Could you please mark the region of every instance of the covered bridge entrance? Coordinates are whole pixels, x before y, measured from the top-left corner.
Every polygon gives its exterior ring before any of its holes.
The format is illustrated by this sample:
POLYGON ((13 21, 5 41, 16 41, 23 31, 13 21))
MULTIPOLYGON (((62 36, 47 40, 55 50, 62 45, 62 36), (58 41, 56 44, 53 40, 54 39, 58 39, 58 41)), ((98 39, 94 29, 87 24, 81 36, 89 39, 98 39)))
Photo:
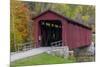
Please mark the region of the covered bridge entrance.
POLYGON ((41 40, 40 38, 41 42, 41 46, 51 46, 51 43, 54 42, 62 40, 62 35, 61 30, 62 32, 61 25, 61 21, 57 20, 40 20, 39 23, 40 28, 41 32, 40 31, 41 35, 40 33, 41 37, 41 40))
POLYGON ((74 21, 61 15, 60 15, 57 13, 53 11, 49 10, 48 10, 44 12, 34 18, 33 19, 34 23, 33 21, 34 25, 33 23, 33 29, 34 37, 33 35, 36 45, 35 43, 35 47, 46 46, 51 46, 51 43, 56 41, 60 41, 63 43, 60 45, 65 46, 67 45, 70 49, 71 49, 83 47, 88 46, 91 44, 91 37, 92 31, 91 33, 91 28, 88 27, 84 25, 79 23, 79 22, 74 21))

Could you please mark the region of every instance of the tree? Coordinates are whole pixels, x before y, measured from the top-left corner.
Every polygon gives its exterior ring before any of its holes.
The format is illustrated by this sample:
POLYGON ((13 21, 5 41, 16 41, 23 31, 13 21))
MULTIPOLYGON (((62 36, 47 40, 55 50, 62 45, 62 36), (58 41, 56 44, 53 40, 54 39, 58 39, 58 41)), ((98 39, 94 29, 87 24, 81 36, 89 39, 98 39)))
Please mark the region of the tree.
MULTIPOLYGON (((23 43, 28 42, 29 36, 28 26, 29 18, 29 11, 27 6, 23 3, 19 1, 13 0, 11 0, 11 46, 15 45, 15 47, 20 46, 19 44, 23 43), (12 42, 13 40, 14 42, 15 43, 12 42), (12 35, 12 33, 13 33, 13 34, 12 35)), ((17 48, 16 47, 16 49, 17 49, 17 48)))

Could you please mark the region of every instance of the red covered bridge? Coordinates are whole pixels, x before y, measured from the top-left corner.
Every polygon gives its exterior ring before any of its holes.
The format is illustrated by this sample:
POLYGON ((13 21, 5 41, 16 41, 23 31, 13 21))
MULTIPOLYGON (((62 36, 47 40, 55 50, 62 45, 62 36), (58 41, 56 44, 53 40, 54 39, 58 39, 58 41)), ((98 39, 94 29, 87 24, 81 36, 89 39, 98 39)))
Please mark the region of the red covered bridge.
POLYGON ((44 12, 34 18, 33 19, 34 23, 34 27, 33 25, 34 29, 33 32, 35 36, 35 43, 36 41, 35 47, 46 46, 51 46, 51 43, 57 41, 62 41, 63 44, 61 45, 64 46, 68 45, 70 49, 78 48, 87 46, 91 44, 91 34, 92 36, 91 28, 88 27, 84 25, 79 23, 79 22, 74 21, 61 15, 60 15, 57 13, 50 10, 48 10, 44 12))

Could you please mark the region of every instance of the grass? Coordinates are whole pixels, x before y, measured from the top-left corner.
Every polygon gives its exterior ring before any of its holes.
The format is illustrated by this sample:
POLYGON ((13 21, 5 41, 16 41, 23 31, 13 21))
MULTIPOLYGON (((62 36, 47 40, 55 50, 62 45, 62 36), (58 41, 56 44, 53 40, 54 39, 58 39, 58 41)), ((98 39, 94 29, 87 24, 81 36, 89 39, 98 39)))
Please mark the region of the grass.
POLYGON ((46 53, 42 53, 42 54, 37 55, 26 58, 14 61, 15 62, 11 62, 11 67, 21 66, 25 66, 38 65, 51 64, 58 64, 67 63, 71 63, 75 62, 75 58, 73 57, 67 58, 63 58, 55 56, 50 55, 46 53))

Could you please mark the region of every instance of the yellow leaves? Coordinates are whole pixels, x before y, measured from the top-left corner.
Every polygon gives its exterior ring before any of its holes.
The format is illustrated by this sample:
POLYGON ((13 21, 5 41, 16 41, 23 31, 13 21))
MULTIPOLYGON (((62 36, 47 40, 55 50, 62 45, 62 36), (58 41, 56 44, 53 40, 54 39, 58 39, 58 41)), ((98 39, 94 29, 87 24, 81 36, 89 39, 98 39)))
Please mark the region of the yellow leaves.
POLYGON ((82 19, 85 21, 83 22, 87 22, 88 21, 90 17, 87 15, 83 16, 82 15, 82 19))
POLYGON ((29 33, 28 35, 28 30, 24 30, 22 34, 22 37, 26 37, 24 38, 28 37, 29 33))
POLYGON ((25 42, 28 38, 29 34, 28 28, 29 16, 29 11, 27 6, 23 3, 21 1, 11 0, 11 21, 13 25, 12 24, 13 30, 14 34, 15 32, 15 37, 16 43, 19 43, 17 44, 25 42))

